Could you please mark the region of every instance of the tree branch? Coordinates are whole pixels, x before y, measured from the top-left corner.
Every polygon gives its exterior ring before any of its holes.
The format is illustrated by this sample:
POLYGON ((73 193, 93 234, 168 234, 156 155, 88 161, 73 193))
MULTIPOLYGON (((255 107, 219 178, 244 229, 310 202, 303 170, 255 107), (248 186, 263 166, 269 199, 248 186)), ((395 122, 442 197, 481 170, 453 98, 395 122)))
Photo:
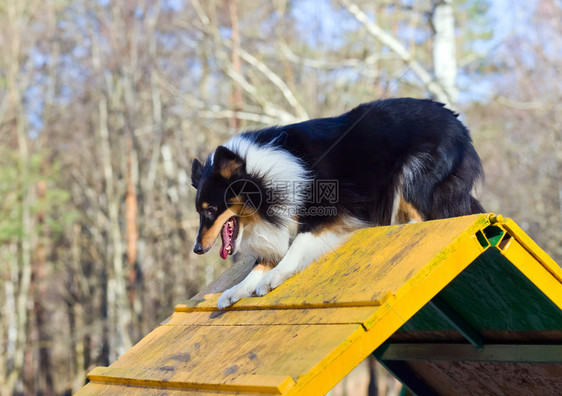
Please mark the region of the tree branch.
MULTIPOLYGON (((278 75, 262 62, 246 51, 240 48, 240 54, 243 59, 258 70, 270 80, 281 92, 289 104, 295 109, 298 118, 304 120, 310 118, 304 108, 299 102, 290 89, 278 75)), ((226 41, 227 46, 231 48, 232 44, 230 41, 226 41)))
POLYGON ((309 67, 319 69, 338 69, 344 67, 364 67, 369 65, 373 65, 378 61, 382 59, 396 59, 394 55, 390 56, 386 56, 379 54, 374 54, 370 55, 364 59, 356 58, 352 58, 335 61, 329 61, 317 59, 304 58, 294 53, 287 44, 281 42, 280 47, 283 54, 290 62, 309 67))
POLYGON ((451 101, 448 95, 438 82, 435 81, 424 67, 412 57, 408 50, 397 40, 385 31, 378 25, 369 19, 367 15, 355 4, 348 0, 339 0, 346 8, 367 30, 372 36, 390 49, 400 57, 410 68, 417 76, 429 92, 433 94, 437 100, 446 103, 450 103, 451 101))
POLYGON ((304 108, 298 101, 293 93, 278 75, 262 62, 247 52, 240 48, 240 56, 250 65, 256 69, 266 77, 281 93, 294 110, 296 114, 294 115, 280 108, 270 101, 266 100, 259 92, 255 85, 251 83, 234 68, 227 55, 224 51, 219 50, 221 44, 228 48, 232 48, 232 41, 220 35, 216 26, 213 26, 213 22, 205 12, 201 6, 198 0, 191 0, 202 25, 202 31, 213 38, 217 47, 217 58, 221 60, 225 72, 231 78, 251 97, 263 108, 265 114, 269 116, 278 118, 281 122, 293 122, 309 118, 307 113, 304 108))

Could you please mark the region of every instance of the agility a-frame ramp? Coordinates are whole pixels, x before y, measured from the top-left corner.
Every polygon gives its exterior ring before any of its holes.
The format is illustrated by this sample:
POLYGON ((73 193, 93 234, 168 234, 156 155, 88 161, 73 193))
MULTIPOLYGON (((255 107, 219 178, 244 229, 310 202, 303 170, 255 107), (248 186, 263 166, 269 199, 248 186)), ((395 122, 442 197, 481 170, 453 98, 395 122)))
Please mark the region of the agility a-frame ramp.
POLYGON ((268 394, 291 395, 321 395, 327 392, 368 355, 372 353, 412 392, 419 395, 562 394, 562 270, 513 221, 494 215, 474 215, 457 218, 405 225, 373 228, 359 231, 344 246, 323 258, 264 297, 243 299, 230 309, 219 311, 216 307, 218 295, 214 294, 200 300, 190 300, 178 305, 169 321, 155 329, 109 367, 97 367, 88 374, 89 382, 78 395, 115 395, 245 395, 268 394))

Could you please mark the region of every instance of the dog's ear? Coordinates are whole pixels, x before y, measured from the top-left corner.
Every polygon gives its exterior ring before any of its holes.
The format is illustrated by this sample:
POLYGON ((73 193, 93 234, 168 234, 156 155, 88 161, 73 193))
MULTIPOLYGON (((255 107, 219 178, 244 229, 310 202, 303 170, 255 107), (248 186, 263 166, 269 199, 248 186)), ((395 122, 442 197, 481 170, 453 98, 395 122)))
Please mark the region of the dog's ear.
POLYGON ((235 153, 227 148, 223 146, 218 146, 215 152, 213 160, 213 167, 214 171, 218 173, 223 177, 227 179, 231 178, 233 175, 242 173, 244 166, 244 161, 235 153))
POLYGON ((202 174, 203 168, 203 164, 196 159, 194 159, 192 165, 191 178, 191 182, 193 187, 198 188, 199 182, 202 174))

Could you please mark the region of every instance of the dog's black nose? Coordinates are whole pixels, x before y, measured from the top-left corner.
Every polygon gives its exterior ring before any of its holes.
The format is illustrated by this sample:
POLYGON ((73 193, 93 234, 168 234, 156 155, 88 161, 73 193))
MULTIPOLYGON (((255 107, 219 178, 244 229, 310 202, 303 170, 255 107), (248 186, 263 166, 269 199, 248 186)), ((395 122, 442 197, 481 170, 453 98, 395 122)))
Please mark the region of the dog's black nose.
POLYGON ((204 252, 202 245, 200 243, 196 243, 194 246, 194 250, 193 248, 194 253, 199 254, 203 254, 204 252))

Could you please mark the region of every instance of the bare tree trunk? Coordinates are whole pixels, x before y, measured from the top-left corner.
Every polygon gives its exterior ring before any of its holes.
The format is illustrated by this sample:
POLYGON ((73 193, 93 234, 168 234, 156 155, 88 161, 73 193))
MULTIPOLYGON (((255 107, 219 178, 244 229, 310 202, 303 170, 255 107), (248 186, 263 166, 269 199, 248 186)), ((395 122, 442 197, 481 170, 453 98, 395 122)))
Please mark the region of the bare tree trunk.
POLYGON ((108 280, 108 294, 109 306, 111 313, 109 316, 112 326, 115 330, 114 350, 110 350, 110 360, 114 360, 131 347, 131 343, 128 332, 128 325, 130 318, 130 313, 127 306, 126 299, 126 290, 123 261, 123 251, 122 237, 119 222, 119 198, 115 192, 114 183, 115 183, 111 161, 111 152, 109 140, 108 115, 108 108, 107 99, 102 96, 99 100, 99 127, 100 149, 101 158, 105 182, 105 190, 108 208, 109 226, 109 231, 112 249, 113 277, 108 280))
POLYGON ((452 0, 438 0, 434 5, 432 16, 432 23, 434 31, 433 57, 435 77, 446 92, 449 100, 449 105, 453 106, 457 103, 458 92, 456 84, 457 68, 455 34, 455 20, 453 10, 452 0))
POLYGON ((2 311, 6 313, 4 317, 7 331, 6 336, 7 342, 4 355, 6 356, 6 371, 1 373, 6 376, 2 380, 0 391, 2 396, 11 396, 14 390, 15 382, 11 373, 15 370, 14 362, 15 364, 16 347, 18 334, 16 304, 16 286, 18 283, 17 246, 15 241, 8 245, 8 266, 4 285, 5 295, 5 303, 2 311))
MULTIPOLYGON (((0 395, 4 394, 3 393, 4 379, 4 374, 6 371, 6 360, 7 356, 5 348, 5 330, 4 330, 7 326, 7 322, 6 318, 7 316, 5 309, 6 308, 3 304, 0 309, 2 309, 2 313, 0 313, 0 395)), ((0 270, 0 296, 5 299, 6 293, 5 287, 3 282, 6 282, 5 277, 6 275, 0 270)))
MULTIPOLYGON (((232 38, 232 65, 233 69, 237 74, 242 75, 240 52, 240 39, 238 17, 238 9, 237 0, 229 0, 229 7, 231 24, 232 38)), ((240 119, 237 116, 237 112, 242 111, 242 91, 240 85, 237 81, 232 80, 232 104, 234 112, 233 116, 230 120, 230 129, 234 131, 238 130, 241 125, 240 119)))
MULTIPOLYGON (((38 384, 38 388, 45 396, 49 396, 54 394, 50 348, 46 346, 48 339, 48 333, 46 328, 47 322, 46 318, 47 314, 44 302, 46 299, 46 269, 47 265, 46 254, 46 245, 48 242, 45 233, 45 211, 40 211, 37 216, 39 239, 40 239, 35 250, 35 255, 33 268, 34 290, 34 309, 36 328, 37 343, 39 346, 39 368, 35 374, 38 384)), ((37 193, 38 201, 44 205, 47 192, 47 185, 45 181, 40 181, 37 185, 37 193)))
POLYGON ((136 185, 138 178, 135 165, 137 164, 136 155, 133 151, 131 139, 129 142, 129 152, 127 158, 127 192, 126 201, 127 245, 127 257, 129 268, 129 281, 132 285, 136 282, 135 266, 138 248, 137 247, 138 234, 137 223, 138 204, 137 200, 136 185))
POLYGON ((70 252, 73 271, 69 272, 69 289, 74 291, 74 300, 69 301, 67 307, 67 312, 69 323, 69 342, 68 349, 72 352, 73 358, 73 362, 71 376, 72 380, 71 385, 71 389, 73 394, 79 390, 85 382, 87 365, 86 360, 86 349, 85 336, 81 334, 84 327, 84 311, 82 299, 87 293, 87 280, 81 270, 81 248, 80 244, 81 232, 81 225, 75 224, 72 228, 70 252))
POLYGON ((376 364, 377 363, 375 358, 371 354, 368 358, 369 376, 368 395, 366 396, 379 396, 377 381, 376 364))
POLYGON ((138 285, 137 272, 138 241, 139 237, 138 226, 138 202, 137 195, 138 173, 138 155, 133 142, 134 137, 128 140, 127 167, 127 188, 125 204, 126 208, 126 227, 127 247, 128 279, 129 291, 128 296, 133 318, 134 326, 134 331, 132 335, 136 339, 140 337, 140 324, 142 313, 142 305, 137 290, 138 285))
POLYGON ((11 35, 10 39, 11 43, 10 64, 7 76, 7 87, 11 112, 14 118, 13 123, 13 132, 16 138, 19 152, 19 175, 22 182, 21 189, 21 236, 19 242, 19 260, 21 276, 19 278, 16 305, 16 326, 17 332, 15 342, 13 368, 7 377, 7 386, 8 392, 13 392, 23 367, 27 340, 28 306, 31 281, 31 251, 32 223, 31 214, 32 192, 29 186, 29 163, 30 159, 27 138, 25 130, 25 116, 21 101, 21 92, 18 84, 20 68, 22 20, 19 15, 21 11, 18 7, 26 6, 18 2, 7 2, 7 12, 11 35))

